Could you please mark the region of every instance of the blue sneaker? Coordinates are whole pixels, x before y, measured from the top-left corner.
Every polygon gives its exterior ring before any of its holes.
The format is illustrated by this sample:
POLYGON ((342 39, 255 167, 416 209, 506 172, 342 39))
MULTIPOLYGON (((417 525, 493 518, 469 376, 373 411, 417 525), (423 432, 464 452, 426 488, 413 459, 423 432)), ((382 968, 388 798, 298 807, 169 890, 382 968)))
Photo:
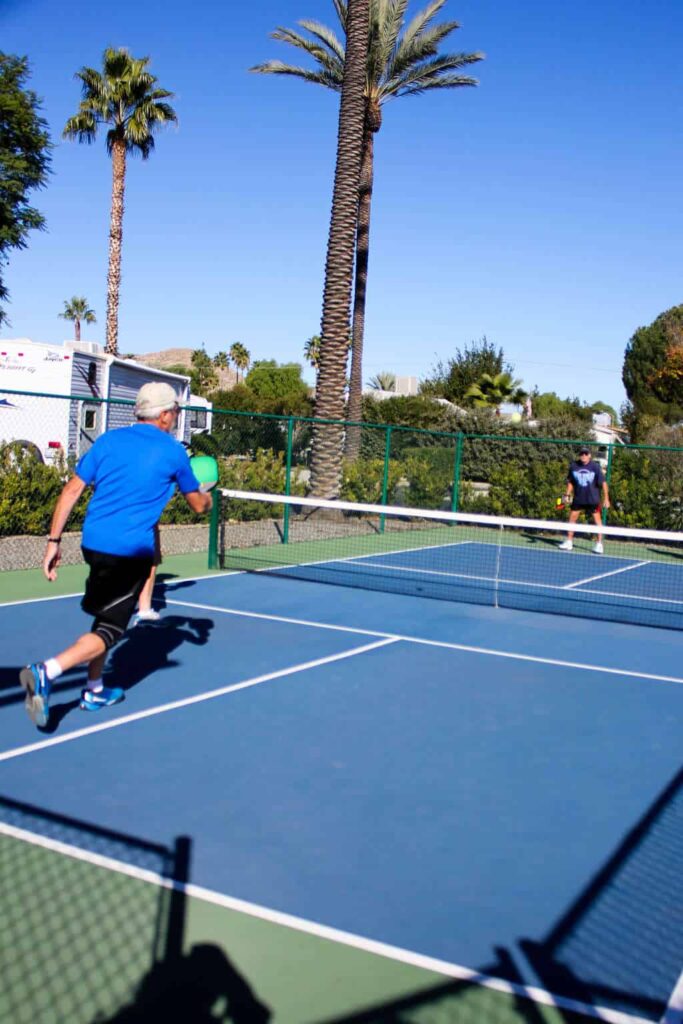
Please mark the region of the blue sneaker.
POLYGON ((19 676, 20 683, 26 693, 25 706, 27 713, 36 726, 43 727, 47 725, 49 714, 49 697, 51 686, 46 674, 44 663, 33 663, 22 669, 19 676))
POLYGON ((96 711, 123 701, 125 694, 121 688, 111 688, 103 687, 104 688, 96 693, 88 689, 84 689, 81 695, 80 708, 87 711, 96 711))

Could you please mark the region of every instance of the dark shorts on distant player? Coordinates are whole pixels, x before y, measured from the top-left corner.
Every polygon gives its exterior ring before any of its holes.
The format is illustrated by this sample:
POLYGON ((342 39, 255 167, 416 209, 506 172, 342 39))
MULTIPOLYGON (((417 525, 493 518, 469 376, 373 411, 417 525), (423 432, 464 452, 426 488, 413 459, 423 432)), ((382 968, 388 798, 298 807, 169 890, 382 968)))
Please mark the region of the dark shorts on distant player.
POLYGON ((133 614, 141 591, 149 575, 154 561, 152 555, 141 557, 128 557, 95 551, 84 547, 83 556, 90 569, 81 606, 86 613, 96 617, 92 632, 101 633, 101 627, 108 627, 114 642, 123 634, 133 614))
POLYGON ((587 514, 593 514, 600 511, 600 505, 588 504, 582 504, 572 503, 571 507, 572 511, 584 512, 587 514))

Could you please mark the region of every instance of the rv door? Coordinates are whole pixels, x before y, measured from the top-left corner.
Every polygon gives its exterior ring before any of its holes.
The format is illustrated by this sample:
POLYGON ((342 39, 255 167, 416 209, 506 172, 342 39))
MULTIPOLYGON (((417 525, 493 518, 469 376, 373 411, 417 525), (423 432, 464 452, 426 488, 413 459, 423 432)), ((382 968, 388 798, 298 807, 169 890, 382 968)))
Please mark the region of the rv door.
POLYGON ((92 403, 85 400, 80 402, 79 423, 77 453, 79 457, 89 450, 102 432, 102 425, 103 419, 102 415, 103 407, 101 403, 92 403))

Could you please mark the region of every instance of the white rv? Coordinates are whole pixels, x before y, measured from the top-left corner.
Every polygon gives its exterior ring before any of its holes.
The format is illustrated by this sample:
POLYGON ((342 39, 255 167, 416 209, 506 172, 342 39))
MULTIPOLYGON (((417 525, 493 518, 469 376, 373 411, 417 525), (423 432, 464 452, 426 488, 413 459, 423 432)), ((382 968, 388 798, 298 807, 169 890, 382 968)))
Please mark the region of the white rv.
POLYGON ((75 460, 86 451, 100 434, 107 430, 134 422, 133 400, 140 387, 150 381, 165 381, 175 389, 181 406, 192 404, 195 408, 191 410, 181 409, 176 434, 179 440, 188 441, 193 433, 211 428, 211 404, 205 399, 190 395, 189 377, 175 374, 105 354, 101 345, 89 342, 65 342, 62 346, 36 343, 26 339, 0 340, 0 442, 16 441, 48 463, 54 462, 60 452, 69 460, 75 460))

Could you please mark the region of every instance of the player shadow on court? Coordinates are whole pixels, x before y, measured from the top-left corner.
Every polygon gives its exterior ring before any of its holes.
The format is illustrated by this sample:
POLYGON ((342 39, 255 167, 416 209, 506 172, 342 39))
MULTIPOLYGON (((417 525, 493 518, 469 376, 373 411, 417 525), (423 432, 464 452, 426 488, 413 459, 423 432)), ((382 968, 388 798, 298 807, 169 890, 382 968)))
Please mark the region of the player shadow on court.
MULTIPOLYGON (((158 622, 136 625, 127 632, 120 644, 113 649, 104 671, 104 684, 110 686, 120 686, 127 692, 155 672, 177 666, 180 662, 171 656, 173 651, 187 643, 203 647, 208 641, 215 622, 211 619, 179 615, 165 615, 158 622)), ((80 688, 76 698, 61 704, 51 702, 48 724, 40 732, 50 735, 56 732, 65 717, 80 706, 80 688)), ((71 689, 74 684, 73 680, 62 687, 71 689)), ((80 678, 84 685, 83 669, 79 668, 80 678)), ((59 684, 53 688, 53 693, 59 692, 59 684)), ((15 700, 24 700, 21 693, 15 700)))
POLYGON ((208 943, 199 943, 194 945, 186 955, 168 958, 154 966, 142 980, 137 989, 134 1001, 104 1021, 99 1018, 92 1024, 149 1024, 153 1021, 176 1024, 267 1024, 272 1015, 270 1009, 257 998, 247 981, 236 969, 219 946, 208 943))

